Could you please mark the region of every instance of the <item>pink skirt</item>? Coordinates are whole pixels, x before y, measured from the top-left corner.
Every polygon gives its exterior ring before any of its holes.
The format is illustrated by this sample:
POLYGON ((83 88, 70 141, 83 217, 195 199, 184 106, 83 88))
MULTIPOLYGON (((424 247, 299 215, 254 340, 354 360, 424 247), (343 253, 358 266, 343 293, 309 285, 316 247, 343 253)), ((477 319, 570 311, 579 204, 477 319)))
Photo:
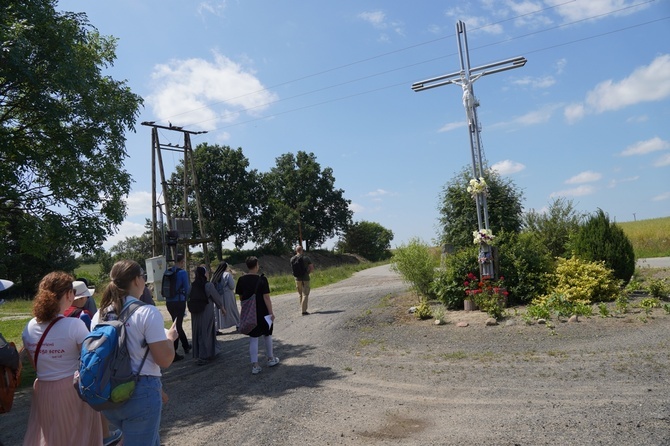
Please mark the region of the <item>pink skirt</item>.
POLYGON ((97 445, 102 445, 103 441, 101 415, 80 399, 73 386, 73 378, 69 377, 55 381, 45 381, 36 379, 33 386, 33 392, 27 431, 23 441, 23 446, 97 445))

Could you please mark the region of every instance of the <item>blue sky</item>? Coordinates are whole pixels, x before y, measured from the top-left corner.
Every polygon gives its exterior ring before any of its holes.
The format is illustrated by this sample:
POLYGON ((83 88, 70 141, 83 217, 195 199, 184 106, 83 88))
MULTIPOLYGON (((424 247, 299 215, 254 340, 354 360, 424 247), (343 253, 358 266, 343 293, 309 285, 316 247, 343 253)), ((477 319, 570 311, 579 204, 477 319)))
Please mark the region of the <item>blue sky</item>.
MULTIPOLYGON (((268 172, 279 155, 300 150, 314 153, 322 167, 331 167, 354 212, 354 221, 375 221, 394 232, 393 247, 416 237, 430 243, 438 236, 439 198, 443 186, 471 161, 461 87, 454 84, 416 93, 410 87, 415 82, 460 70, 455 23, 465 21, 472 67, 522 55, 529 60, 524 67, 484 77, 474 83, 486 161, 524 192, 524 209, 541 211, 556 197, 572 198, 578 210, 591 213, 600 208, 620 222, 669 216, 670 208, 670 0, 571 0, 376 1, 256 0, 220 1, 127 0, 101 1, 66 0, 58 3, 58 10, 83 12, 102 34, 118 37, 117 60, 107 73, 119 80, 126 79, 131 89, 146 100, 135 133, 128 133, 126 167, 133 177, 127 220, 104 246, 143 232, 144 219, 151 217, 151 131, 141 121, 176 125, 208 133, 192 137, 192 145, 204 142, 242 148, 253 168, 268 172)), ((182 143, 181 132, 160 131, 161 143, 182 143)), ((165 168, 169 174, 179 162, 179 155, 164 151, 165 168)))

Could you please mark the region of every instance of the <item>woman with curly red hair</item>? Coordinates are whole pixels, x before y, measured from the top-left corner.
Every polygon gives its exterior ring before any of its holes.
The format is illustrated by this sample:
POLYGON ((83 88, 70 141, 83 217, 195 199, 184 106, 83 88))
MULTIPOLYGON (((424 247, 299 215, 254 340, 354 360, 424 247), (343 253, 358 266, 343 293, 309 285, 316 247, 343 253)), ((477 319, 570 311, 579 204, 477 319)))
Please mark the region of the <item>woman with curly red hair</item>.
POLYGON ((33 362, 37 377, 33 386, 33 393, 27 431, 23 445, 72 445, 76 444, 103 445, 101 415, 80 399, 73 385, 73 374, 78 369, 81 344, 89 332, 84 322, 77 318, 64 317, 63 313, 71 306, 74 299, 73 277, 62 271, 48 273, 40 282, 33 304, 33 313, 35 317, 28 322, 22 334, 23 343, 33 362))

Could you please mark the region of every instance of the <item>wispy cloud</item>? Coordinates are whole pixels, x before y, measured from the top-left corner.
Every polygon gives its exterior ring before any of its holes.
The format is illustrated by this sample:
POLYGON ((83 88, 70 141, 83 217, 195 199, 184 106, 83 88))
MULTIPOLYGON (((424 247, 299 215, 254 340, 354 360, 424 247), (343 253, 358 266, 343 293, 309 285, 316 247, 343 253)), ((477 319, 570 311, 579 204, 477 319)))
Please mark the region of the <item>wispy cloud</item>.
POLYGON ((653 138, 645 141, 640 141, 634 144, 629 146, 620 153, 621 156, 643 155, 646 154, 662 150, 670 149, 670 142, 665 141, 658 137, 653 138))
POLYGON ((555 77, 548 75, 541 77, 533 77, 527 76, 517 79, 511 82, 515 85, 537 89, 548 88, 556 83, 555 77))
POLYGON ((367 193, 366 196, 373 197, 378 197, 386 195, 390 194, 389 193, 389 192, 383 189, 377 189, 377 190, 367 193))
POLYGON ((600 180, 603 175, 597 172, 589 171, 584 171, 572 177, 565 181, 565 184, 578 184, 594 182, 600 180))
POLYGON ((590 185, 583 185, 578 187, 570 189, 560 190, 562 191, 552 192, 550 195, 551 198, 558 197, 573 197, 589 195, 594 193, 596 189, 590 185))
POLYGON ((629 177, 621 179, 611 179, 608 185, 609 188, 613 188, 617 186, 618 184, 631 182, 638 181, 640 177, 641 176, 631 176, 633 177, 629 177))
MULTIPOLYGON (((404 36, 404 25, 401 21, 389 20, 384 12, 380 10, 375 11, 368 11, 359 13, 357 17, 362 20, 369 23, 377 30, 391 31, 398 35, 404 36)), ((378 39, 384 41, 390 40, 387 34, 382 33, 378 39)))
POLYGON ((527 167, 524 164, 510 160, 503 160, 492 165, 491 168, 496 171, 501 175, 508 175, 516 173, 522 171, 527 167))
POLYGON ((661 167, 670 166, 670 152, 669 154, 665 154, 654 161, 653 166, 656 167, 661 167))
POLYGON ((563 18, 564 22, 570 22, 587 19, 591 17, 596 17, 592 20, 598 20, 608 14, 618 10, 618 12, 611 15, 627 15, 639 12, 640 10, 648 7, 648 4, 642 4, 638 7, 625 9, 624 7, 642 3, 634 0, 596 0, 567 2, 564 0, 545 0, 550 5, 561 5, 554 9, 563 18))
POLYGON ((669 191, 662 193, 653 197, 652 200, 653 201, 661 201, 670 200, 670 191, 669 191))
POLYGON ((515 117, 511 120, 496 123, 489 127, 494 128, 509 127, 520 126, 524 127, 529 126, 536 125, 548 122, 558 108, 562 107, 562 104, 548 104, 538 109, 531 111, 523 115, 515 117))
POLYGON ((167 63, 155 66, 152 75, 153 90, 146 98, 154 113, 160 120, 169 121, 177 125, 188 125, 210 131, 220 124, 235 122, 243 112, 255 116, 268 107, 270 103, 279 99, 277 95, 265 89, 253 71, 215 52, 211 61, 197 58, 181 60, 174 59, 167 63))
POLYGON ((439 133, 452 131, 453 130, 463 127, 467 126, 467 122, 465 121, 456 121, 458 122, 453 122, 445 124, 445 125, 438 130, 439 133))
POLYGON ((365 207, 357 203, 353 202, 348 206, 351 211, 355 213, 361 213, 365 211, 365 207))
POLYGON ((197 13, 202 16, 206 13, 214 15, 218 17, 222 16, 226 8, 227 4, 227 0, 218 0, 220 1, 212 0, 208 0, 206 1, 202 1, 198 4, 197 9, 197 13))
POLYGON ((608 80, 600 83, 592 90, 587 93, 584 103, 580 104, 572 104, 566 108, 565 113, 568 122, 574 122, 589 113, 600 113, 618 110, 633 105, 646 102, 660 101, 670 96, 670 53, 656 57, 649 65, 640 67, 635 70, 626 78, 618 82, 608 80))

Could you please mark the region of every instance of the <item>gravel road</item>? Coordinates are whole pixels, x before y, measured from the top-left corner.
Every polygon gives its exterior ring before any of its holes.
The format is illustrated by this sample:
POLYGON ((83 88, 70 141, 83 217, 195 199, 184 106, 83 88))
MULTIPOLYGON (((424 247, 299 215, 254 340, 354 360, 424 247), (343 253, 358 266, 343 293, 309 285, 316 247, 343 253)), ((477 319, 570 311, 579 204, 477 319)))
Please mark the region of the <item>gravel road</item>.
MULTIPOLYGON (((253 377, 250 372, 247 337, 235 334, 219 336, 222 352, 213 364, 198 367, 191 359, 175 363, 164 373, 164 384, 171 398, 164 408, 161 432, 163 445, 371 445, 382 444, 427 445, 670 445, 670 333, 669 316, 660 308, 648 316, 638 310, 617 318, 594 317, 571 323, 554 321, 555 327, 527 325, 514 314, 496 326, 485 327, 486 314, 478 312, 449 312, 446 325, 437 326, 406 315, 413 298, 405 293, 407 287, 386 265, 357 273, 353 278, 312 292, 309 316, 300 316, 296 294, 273 296, 276 316, 275 351, 282 363, 253 377), (469 327, 457 327, 456 322, 469 322, 469 327)), ((6 446, 20 444, 28 414, 29 390, 25 389, 18 394, 13 412, 0 416, 0 439, 6 446)))

